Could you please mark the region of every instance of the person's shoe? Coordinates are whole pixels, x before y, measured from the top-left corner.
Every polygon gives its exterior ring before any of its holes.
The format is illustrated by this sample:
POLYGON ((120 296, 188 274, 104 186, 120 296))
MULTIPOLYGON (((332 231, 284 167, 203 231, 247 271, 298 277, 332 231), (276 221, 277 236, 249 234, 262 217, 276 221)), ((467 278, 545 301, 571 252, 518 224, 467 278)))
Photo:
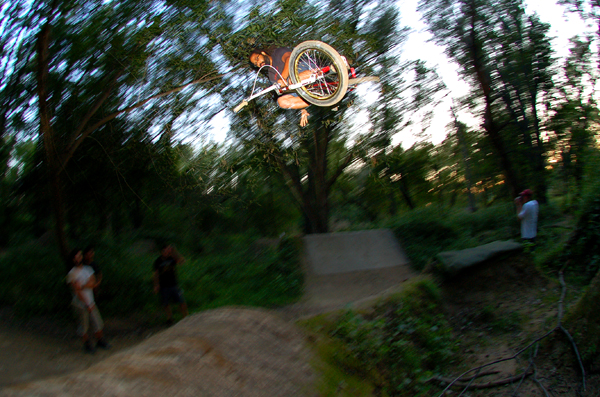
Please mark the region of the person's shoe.
POLYGON ((91 342, 89 340, 84 342, 84 351, 85 353, 89 353, 91 354, 95 353, 95 349, 91 342))
POLYGON ((109 343, 104 339, 99 339, 96 344, 96 348, 97 347, 107 350, 105 349, 109 349, 111 347, 109 343))

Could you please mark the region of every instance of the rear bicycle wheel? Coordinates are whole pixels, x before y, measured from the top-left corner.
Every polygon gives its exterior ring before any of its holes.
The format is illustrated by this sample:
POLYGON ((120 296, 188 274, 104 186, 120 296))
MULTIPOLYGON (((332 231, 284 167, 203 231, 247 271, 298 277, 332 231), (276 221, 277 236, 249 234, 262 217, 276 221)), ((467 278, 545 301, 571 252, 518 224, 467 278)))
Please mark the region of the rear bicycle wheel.
POLYGON ((296 89, 297 94, 306 101, 312 104, 323 107, 332 106, 339 102, 344 96, 348 88, 348 78, 347 65, 337 51, 327 44, 319 41, 304 41, 294 48, 290 57, 290 78, 294 84, 302 82, 301 76, 303 72, 310 71, 318 77, 315 82, 296 89))

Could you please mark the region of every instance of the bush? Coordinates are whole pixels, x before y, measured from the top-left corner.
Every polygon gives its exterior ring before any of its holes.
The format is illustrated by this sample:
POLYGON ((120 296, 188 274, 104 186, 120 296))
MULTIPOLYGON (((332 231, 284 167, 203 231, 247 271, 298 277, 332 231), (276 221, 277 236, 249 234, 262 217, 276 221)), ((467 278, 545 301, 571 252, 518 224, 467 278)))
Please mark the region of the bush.
POLYGON ((185 263, 180 270, 180 279, 182 287, 185 291, 186 299, 191 308, 201 309, 212 308, 227 305, 247 305, 267 307, 279 306, 292 302, 301 296, 303 281, 303 274, 300 267, 300 248, 298 242, 293 239, 282 240, 277 249, 265 249, 258 252, 254 252, 251 244, 242 239, 236 244, 232 245, 224 252, 219 253, 213 252, 195 259, 190 263, 185 263))
POLYGON ((416 270, 422 270, 438 253, 449 250, 456 250, 474 247, 497 240, 504 240, 518 236, 518 223, 512 204, 504 204, 482 209, 473 213, 464 210, 450 211, 441 214, 439 209, 431 207, 419 209, 403 214, 389 222, 386 226, 392 229, 402 245, 416 270))
POLYGON ((426 208, 412 211, 394 219, 387 227, 390 227, 406 252, 416 270, 422 270, 429 261, 439 252, 447 247, 451 246, 456 239, 458 234, 456 230, 449 224, 440 218, 438 211, 426 208))
POLYGON ((573 271, 578 274, 584 284, 588 284, 600 269, 600 184, 596 184, 595 189, 592 189, 584 198, 580 217, 577 223, 576 231, 564 253, 561 262, 570 264, 569 271, 573 271))
POLYGON ((379 304, 370 313, 362 313, 349 310, 334 318, 322 319, 326 323, 318 325, 321 332, 325 332, 337 346, 336 355, 338 364, 350 373, 359 375, 378 387, 382 395, 423 395, 432 387, 425 383, 434 373, 451 364, 457 347, 452 337, 452 331, 442 311, 439 289, 430 279, 420 279, 407 287, 403 292, 379 304))
POLYGON ((65 308, 69 306, 70 296, 66 282, 66 268, 55 247, 46 247, 35 244, 26 244, 7 252, 0 257, 0 304, 4 306, 12 306, 16 314, 26 316, 54 313, 69 313, 65 308))

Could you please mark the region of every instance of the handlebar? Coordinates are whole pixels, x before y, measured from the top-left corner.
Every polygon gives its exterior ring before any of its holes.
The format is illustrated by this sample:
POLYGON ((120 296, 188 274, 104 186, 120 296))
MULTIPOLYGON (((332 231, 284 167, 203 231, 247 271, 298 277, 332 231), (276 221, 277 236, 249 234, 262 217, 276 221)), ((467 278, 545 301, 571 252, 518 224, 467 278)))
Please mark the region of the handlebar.
POLYGON ((247 105, 248 105, 248 101, 245 100, 243 101, 233 109, 234 113, 236 113, 240 111, 241 109, 247 105))

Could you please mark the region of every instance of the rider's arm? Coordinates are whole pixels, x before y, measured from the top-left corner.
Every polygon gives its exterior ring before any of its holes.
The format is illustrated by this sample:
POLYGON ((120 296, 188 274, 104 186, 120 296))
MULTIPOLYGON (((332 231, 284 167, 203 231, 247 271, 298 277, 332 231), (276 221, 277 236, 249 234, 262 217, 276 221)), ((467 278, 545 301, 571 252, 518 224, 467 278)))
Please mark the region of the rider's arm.
POLYGON ((284 68, 281 73, 281 77, 283 78, 283 82, 281 79, 277 81, 279 84, 284 86, 288 84, 287 83, 289 75, 289 62, 291 54, 291 52, 287 52, 282 56, 282 60, 284 63, 284 68))

